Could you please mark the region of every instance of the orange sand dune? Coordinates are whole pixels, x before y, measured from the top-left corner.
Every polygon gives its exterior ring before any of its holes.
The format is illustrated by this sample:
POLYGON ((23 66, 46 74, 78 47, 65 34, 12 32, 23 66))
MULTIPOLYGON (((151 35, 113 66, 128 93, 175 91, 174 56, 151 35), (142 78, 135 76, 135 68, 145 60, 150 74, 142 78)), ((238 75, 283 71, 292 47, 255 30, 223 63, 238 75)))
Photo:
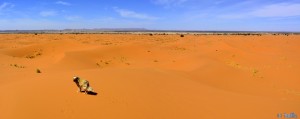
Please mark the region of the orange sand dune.
POLYGON ((0 119, 77 119, 81 118, 98 119, 219 119, 276 119, 278 114, 293 113, 300 117, 300 36, 296 35, 285 36, 281 35, 277 36, 269 35, 256 36, 214 35, 186 35, 182 38, 178 35, 163 35, 105 34, 37 34, 0 34, 0 95, 0 119), (97 96, 87 95, 76 92, 77 88, 71 79, 75 75, 89 80, 93 88, 98 92, 97 96), (36 73, 37 69, 41 69, 41 73, 36 73))

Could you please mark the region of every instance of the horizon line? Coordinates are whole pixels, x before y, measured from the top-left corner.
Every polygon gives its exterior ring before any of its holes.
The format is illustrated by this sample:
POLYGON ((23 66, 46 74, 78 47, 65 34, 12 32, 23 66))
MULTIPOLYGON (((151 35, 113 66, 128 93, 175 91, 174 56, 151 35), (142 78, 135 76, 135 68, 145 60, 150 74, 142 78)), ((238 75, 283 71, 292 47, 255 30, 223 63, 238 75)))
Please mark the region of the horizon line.
POLYGON ((87 28, 71 29, 68 28, 64 29, 25 29, 21 30, 17 29, 11 30, 12 29, 6 30, 0 30, 0 32, 44 32, 48 31, 57 32, 96 32, 191 32, 208 33, 247 33, 300 33, 300 31, 275 31, 277 30, 272 31, 268 31, 260 30, 262 31, 254 30, 180 30, 156 29, 138 28, 87 28))

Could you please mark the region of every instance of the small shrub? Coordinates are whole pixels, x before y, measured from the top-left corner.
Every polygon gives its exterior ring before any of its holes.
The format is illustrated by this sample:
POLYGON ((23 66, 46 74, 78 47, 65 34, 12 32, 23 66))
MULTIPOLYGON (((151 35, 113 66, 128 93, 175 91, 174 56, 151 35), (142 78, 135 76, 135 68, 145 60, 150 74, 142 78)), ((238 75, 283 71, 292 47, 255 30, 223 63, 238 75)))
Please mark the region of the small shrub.
POLYGON ((259 71, 257 69, 253 69, 252 73, 254 77, 255 76, 257 75, 259 71))
POLYGON ((24 68, 26 67, 21 65, 15 64, 11 64, 9 65, 17 68, 24 68))
POLYGON ((36 73, 41 73, 41 71, 42 70, 38 69, 37 68, 36 73))
POLYGON ((36 57, 32 55, 28 55, 28 56, 25 57, 31 59, 35 58, 36 57))
POLYGON ((180 37, 184 37, 183 33, 182 35, 181 33, 180 37))

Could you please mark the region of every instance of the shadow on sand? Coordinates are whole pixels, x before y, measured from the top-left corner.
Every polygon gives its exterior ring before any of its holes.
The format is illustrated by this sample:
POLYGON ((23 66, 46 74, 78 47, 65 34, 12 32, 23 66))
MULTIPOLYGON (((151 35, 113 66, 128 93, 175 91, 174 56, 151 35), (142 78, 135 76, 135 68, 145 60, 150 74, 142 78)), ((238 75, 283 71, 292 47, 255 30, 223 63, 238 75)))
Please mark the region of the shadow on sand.
POLYGON ((97 95, 99 93, 93 92, 89 92, 86 94, 91 95, 97 95))
MULTIPOLYGON (((93 92, 88 92, 85 94, 90 95, 97 95, 99 93, 93 92)), ((79 91, 82 93, 84 93, 84 91, 79 91)))

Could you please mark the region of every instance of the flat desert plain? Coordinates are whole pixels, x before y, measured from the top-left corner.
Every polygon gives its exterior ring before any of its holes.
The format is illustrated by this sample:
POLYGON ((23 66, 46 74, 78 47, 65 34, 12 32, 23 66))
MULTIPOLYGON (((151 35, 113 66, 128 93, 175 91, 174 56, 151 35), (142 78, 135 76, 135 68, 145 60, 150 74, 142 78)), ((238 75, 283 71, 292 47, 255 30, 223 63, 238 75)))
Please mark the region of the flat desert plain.
POLYGON ((295 117, 300 117, 300 35, 246 35, 185 35, 181 37, 177 35, 157 35, 117 34, 8 34, 0 34, 0 119, 133 119, 275 119, 286 116, 295 117), (88 95, 77 92, 77 87, 73 81, 73 76, 78 76, 88 80, 98 95, 88 95), (42 73, 37 73, 38 68, 42 73))

